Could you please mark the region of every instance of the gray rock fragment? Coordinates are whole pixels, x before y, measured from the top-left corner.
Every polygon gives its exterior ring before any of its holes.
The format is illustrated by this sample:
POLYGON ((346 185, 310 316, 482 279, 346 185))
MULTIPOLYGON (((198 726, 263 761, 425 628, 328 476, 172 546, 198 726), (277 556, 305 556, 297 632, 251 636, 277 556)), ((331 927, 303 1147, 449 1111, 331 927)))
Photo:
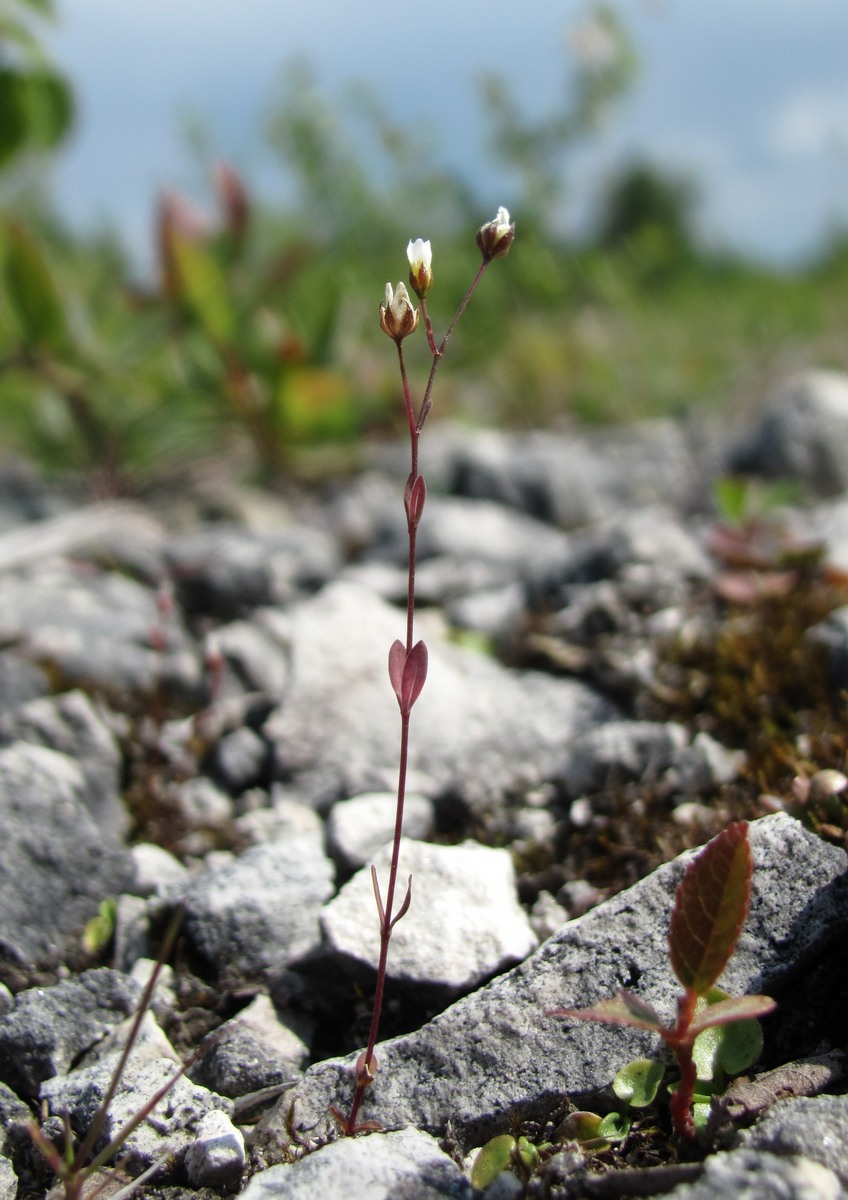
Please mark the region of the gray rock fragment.
POLYGON ((243 1134, 232 1122, 227 1114, 219 1110, 212 1110, 201 1117, 194 1132, 194 1137, 185 1154, 184 1165, 189 1182, 194 1187, 228 1188, 238 1182, 245 1165, 245 1146, 243 1134))
POLYGON ((834 496, 848 489, 848 376, 834 371, 810 370, 799 374, 782 383, 768 401, 764 416, 748 437, 731 449, 728 461, 732 470, 758 474, 772 478, 789 477, 806 485, 815 496, 834 496))
MULTIPOLYGON (((466 991, 488 977, 525 958, 536 946, 536 937, 517 898, 514 871, 509 853, 468 842, 458 846, 433 845, 405 838, 401 840, 399 881, 393 911, 397 913, 406 889, 407 876, 413 879, 412 905, 393 931, 387 977, 395 981, 457 993, 466 991)), ((323 910, 321 920, 327 943, 336 953, 376 971, 380 940, 374 936, 374 899, 370 869, 359 871, 323 910)), ((374 858, 385 903, 391 847, 385 845, 374 858)))
POLYGON ((665 1200, 719 1200, 723 1197, 731 1197, 735 1200, 840 1200, 844 1194, 835 1174, 829 1169, 802 1157, 783 1158, 762 1151, 743 1150, 712 1155, 705 1161, 703 1175, 698 1181, 679 1185, 664 1195, 665 1200))
POLYGON ((798 1097, 779 1101, 768 1110, 753 1128, 742 1132, 741 1143, 749 1149, 783 1155, 801 1155, 834 1172, 843 1186, 848 1188, 848 1164, 844 1150, 848 1144, 848 1095, 822 1095, 813 1097, 798 1097))
POLYGON ((216 746, 213 758, 215 771, 227 789, 234 794, 239 793, 261 782, 265 774, 269 758, 269 746, 253 729, 243 726, 224 735, 216 746))
POLYGON ((30 701, 49 693, 50 687, 46 673, 37 665, 30 662, 18 652, 11 650, 0 651, 0 713, 7 713, 30 701))
POLYGON ((18 1192, 18 1178, 12 1163, 8 1158, 0 1156, 0 1200, 16 1200, 18 1192))
POLYGON ((75 690, 61 695, 39 698, 0 718, 0 741, 7 744, 18 740, 43 746, 67 755, 77 761, 87 784, 84 797, 100 829, 115 837, 125 837, 129 826, 129 816, 119 795, 123 765, 120 750, 113 734, 85 692, 75 690))
POLYGON ((574 743, 572 755, 564 770, 564 781, 572 797, 602 789, 610 779, 658 779, 679 760, 688 742, 688 734, 683 726, 670 722, 657 723, 644 721, 611 721, 584 732, 574 743))
POLYGON ((39 1085, 46 1079, 64 1072, 133 1011, 141 995, 141 987, 123 973, 103 968, 85 972, 77 978, 66 980, 50 988, 32 988, 19 993, 11 1012, 0 1018, 0 1078, 23 1098, 31 1099, 38 1095, 39 1085))
POLYGON ((191 881, 186 893, 186 912, 183 930, 196 949, 215 969, 234 969, 252 977, 278 970, 315 947, 320 941, 318 914, 333 890, 333 865, 324 853, 320 840, 309 833, 251 848, 236 859, 220 867, 209 866, 191 881))
MULTIPOLYGON (((396 777, 399 724, 397 703, 387 680, 388 649, 403 630, 402 614, 351 583, 333 585, 296 609, 291 620, 292 680, 283 704, 270 716, 263 731, 276 747, 276 768, 281 777, 297 783, 304 797, 319 808, 343 797, 385 788, 396 777)), ((427 683, 415 707, 410 767, 419 773, 416 790, 429 778, 428 795, 449 794, 476 812, 495 804, 504 796, 562 776, 575 736, 615 713, 610 706, 581 682, 510 671, 492 660, 428 635, 429 666, 427 683)))
POLYGON ((163 620, 154 590, 116 573, 52 562, 23 575, 0 576, 0 641, 18 644, 32 661, 49 664, 68 685, 101 691, 117 701, 166 689, 171 695, 197 699, 201 676, 198 655, 176 613, 163 620), (158 648, 158 641, 164 640, 164 648, 158 648))
POLYGON ((472 1200, 473 1190, 457 1165, 429 1135, 411 1127, 392 1132, 372 1134, 367 1137, 346 1138, 328 1145, 290 1165, 273 1167, 254 1176, 242 1194, 242 1200, 314 1200, 318 1195, 324 1200, 431 1200, 472 1200))
MULTIPOLYGON (((232 1102, 190 1082, 183 1076, 177 1079, 167 1094, 155 1107, 146 1120, 137 1125, 124 1142, 118 1156, 131 1174, 137 1174, 161 1158, 165 1152, 179 1160, 194 1142, 201 1120, 211 1111, 219 1110, 229 1117, 232 1111, 232 1102)), ((87 1131, 109 1087, 119 1056, 116 1052, 93 1065, 47 1080, 40 1088, 40 1099, 47 1102, 49 1113, 58 1115, 67 1110, 75 1129, 87 1131)), ((177 1068, 170 1058, 148 1058, 132 1055, 124 1070, 119 1087, 111 1104, 98 1147, 102 1147, 175 1076, 177 1068)))
POLYGON ((231 681, 245 692, 261 692, 275 697, 282 693, 287 678, 288 664, 285 649, 274 635, 273 630, 264 623, 262 610, 257 610, 250 621, 234 621, 215 630, 208 643, 209 648, 213 648, 222 655, 231 681))
MULTIPOLYGON (((327 819, 326 827, 328 850, 331 856, 348 870, 355 870, 370 863, 378 849, 393 839, 397 799, 390 791, 360 795, 334 805, 327 819)), ((435 816, 433 802, 415 793, 407 793, 404 805, 403 829, 406 836, 422 841, 432 832, 435 816)))
POLYGON ((216 1030, 211 1044, 188 1071, 189 1077, 219 1094, 235 1099, 263 1089, 291 1082, 298 1078, 309 1055, 308 1047, 299 1035, 280 1020, 272 1003, 267 996, 260 994, 241 1012, 216 1030))
POLYGON ((133 893, 138 897, 162 896, 168 894, 179 894, 185 887, 189 878, 188 870, 178 859, 161 847, 153 843, 137 843, 129 849, 135 871, 132 889, 133 893))
POLYGON ((96 914, 100 902, 129 888, 132 878, 132 865, 128 854, 106 827, 99 827, 86 800, 87 784, 77 763, 61 753, 19 741, 0 750, 0 905, 0 953, 20 962, 57 956, 71 936, 78 936, 87 921, 96 914))

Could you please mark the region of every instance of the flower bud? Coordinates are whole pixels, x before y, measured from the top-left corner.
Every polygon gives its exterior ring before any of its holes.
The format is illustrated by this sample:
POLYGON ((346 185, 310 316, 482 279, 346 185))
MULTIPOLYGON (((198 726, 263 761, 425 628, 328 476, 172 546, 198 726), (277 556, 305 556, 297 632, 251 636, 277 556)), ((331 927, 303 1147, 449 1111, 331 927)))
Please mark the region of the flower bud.
POLYGON ((507 254, 515 235, 515 224, 510 222, 509 211, 503 207, 499 207, 496 217, 491 221, 481 227, 476 239, 484 260, 487 262, 507 254))
POLYGON ((430 242, 419 238, 414 241, 410 240, 407 247, 407 254, 410 264, 409 283, 416 295, 421 299, 427 295, 432 285, 432 251, 430 242))
POLYGON ((380 307, 380 323, 382 330, 399 345, 404 338, 416 330, 419 320, 419 310, 413 307, 405 285, 400 281, 394 294, 390 283, 386 283, 385 301, 380 307))

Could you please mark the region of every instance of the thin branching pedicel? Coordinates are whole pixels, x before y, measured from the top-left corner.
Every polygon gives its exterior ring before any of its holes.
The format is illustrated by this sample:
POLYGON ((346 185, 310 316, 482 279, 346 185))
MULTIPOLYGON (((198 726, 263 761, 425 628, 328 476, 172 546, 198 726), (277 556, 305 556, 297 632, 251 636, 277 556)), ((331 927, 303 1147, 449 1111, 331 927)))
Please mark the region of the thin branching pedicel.
POLYGON ((385 982, 388 950, 393 928, 408 910, 411 900, 411 875, 402 901, 395 911, 395 901, 407 777, 410 713, 426 681, 428 654, 424 641, 414 642, 416 537, 426 498, 426 483, 419 469, 419 436, 431 407, 434 379, 449 339, 490 262, 507 254, 516 230, 505 208, 499 208, 496 218, 479 229, 477 240, 483 260, 440 343, 436 343, 425 301, 433 282, 431 242, 410 240, 407 250, 409 262, 409 284, 420 304, 414 307, 405 284, 386 285, 385 299, 380 308, 380 327, 396 344, 410 439, 411 467, 404 494, 408 534, 408 573, 405 641, 395 640, 389 652, 389 678, 399 704, 401 727, 396 816, 390 869, 384 901, 375 867, 371 871, 380 927, 380 952, 368 1044, 356 1062, 356 1091, 347 1117, 336 1114, 347 1134, 374 1128, 373 1123, 356 1123, 364 1094, 376 1076, 377 1064, 374 1052, 378 1034, 385 982), (402 344, 404 339, 416 331, 422 315, 432 362, 423 397, 417 411, 412 398, 402 344))

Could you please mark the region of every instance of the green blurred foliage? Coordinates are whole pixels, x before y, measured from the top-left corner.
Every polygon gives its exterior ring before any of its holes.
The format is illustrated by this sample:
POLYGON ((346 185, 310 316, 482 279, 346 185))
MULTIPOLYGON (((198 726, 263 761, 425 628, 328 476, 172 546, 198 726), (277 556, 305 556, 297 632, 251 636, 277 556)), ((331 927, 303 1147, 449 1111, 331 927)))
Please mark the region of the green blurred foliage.
MULTIPOLYGON (((597 227, 581 240, 562 236, 571 152, 593 135, 635 79, 636 55, 611 9, 600 7, 576 29, 562 95, 550 111, 530 118, 498 78, 480 81, 489 148, 503 169, 504 193, 481 197, 473 181, 445 169, 429 130, 403 128, 364 84, 330 98, 306 63, 290 63, 267 125, 268 140, 294 195, 284 207, 259 209, 239 175, 222 163, 210 167, 211 211, 202 212, 177 193, 163 195, 158 210, 156 279, 139 288, 122 249, 110 236, 83 240, 64 229, 40 196, 35 168, 70 127, 72 94, 39 45, 39 22, 51 14, 50 0, 9 0, 0 23, 0 437, 4 446, 35 457, 47 467, 94 471, 99 488, 118 490, 208 456, 226 454, 235 467, 268 481, 327 460, 327 447, 345 446, 352 456, 363 437, 399 433, 404 421, 395 356, 378 329, 377 313, 385 282, 406 279, 405 243, 419 235, 433 240, 435 285, 427 303, 437 331, 444 329, 479 266, 475 230, 506 202, 518 224, 510 257, 489 271, 450 346, 451 369, 440 376, 433 415, 522 427, 679 414, 698 402, 735 408, 783 373, 810 362, 848 368, 842 325, 848 267, 847 239, 839 236, 809 270, 784 274, 699 248, 692 186, 642 162, 627 166, 599 202, 597 227)), ((413 380, 430 367, 425 339, 421 333, 406 345, 413 380)))

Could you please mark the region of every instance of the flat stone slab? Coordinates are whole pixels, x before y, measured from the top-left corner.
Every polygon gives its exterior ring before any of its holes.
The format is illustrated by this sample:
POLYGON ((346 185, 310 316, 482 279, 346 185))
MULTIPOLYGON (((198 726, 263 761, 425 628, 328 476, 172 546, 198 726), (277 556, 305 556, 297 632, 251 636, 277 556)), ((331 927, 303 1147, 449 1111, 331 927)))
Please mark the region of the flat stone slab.
MULTIPOLYGON (((548 1017, 545 1011, 557 1006, 584 1007, 627 986, 653 1005, 671 1021, 679 988, 668 965, 667 930, 674 890, 690 855, 684 855, 624 892, 564 926, 518 967, 456 1003, 417 1032, 377 1045, 378 1075, 363 1104, 361 1118, 389 1127, 410 1124, 441 1135, 449 1122, 459 1137, 474 1146, 507 1129, 511 1115, 537 1119, 551 1113, 564 1097, 590 1096, 609 1086, 616 1070, 626 1061, 656 1051, 656 1039, 639 1031, 590 1023, 570 1023, 548 1017)), ((783 813, 754 822, 749 829, 755 865, 749 918, 721 984, 733 994, 765 992, 778 999, 826 946, 845 935, 848 924, 848 859, 843 851, 825 843, 783 813)), ((315 1064, 264 1123, 258 1134, 279 1138, 289 1106, 295 1101, 296 1125, 309 1137, 328 1133, 330 1105, 346 1112, 352 1096, 354 1056, 315 1064)))
POLYGON ((326 1146, 290 1165, 273 1167, 254 1176, 242 1194, 242 1200, 333 1200, 435 1200, 472 1200, 474 1190, 457 1165, 438 1145, 435 1139, 415 1129, 407 1128, 393 1132, 340 1140, 326 1146))

